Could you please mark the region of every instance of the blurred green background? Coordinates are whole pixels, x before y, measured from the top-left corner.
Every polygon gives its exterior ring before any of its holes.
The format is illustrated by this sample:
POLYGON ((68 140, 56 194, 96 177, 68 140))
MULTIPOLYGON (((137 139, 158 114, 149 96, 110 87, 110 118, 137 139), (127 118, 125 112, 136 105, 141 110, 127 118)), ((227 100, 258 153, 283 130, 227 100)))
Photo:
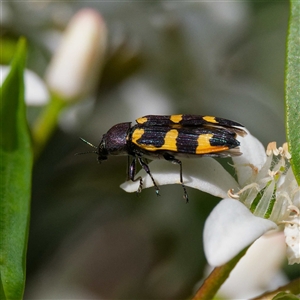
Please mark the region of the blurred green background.
MULTIPOLYGON (((288 1, 208 2, 137 1, 98 2, 82 1, 55 2, 10 1, 2 4, 1 40, 3 49, 2 64, 8 64, 16 42, 21 35, 27 37, 29 46, 28 67, 42 77, 56 47, 58 39, 70 19, 80 8, 89 7, 99 11, 107 24, 109 43, 103 72, 96 91, 86 99, 68 108, 62 113, 57 130, 34 166, 31 222, 28 253, 26 299, 57 298, 88 299, 180 299, 189 297, 205 271, 206 262, 203 254, 202 233, 206 217, 219 200, 196 190, 188 188, 190 203, 185 205, 180 185, 161 186, 161 197, 156 197, 154 189, 146 189, 139 195, 126 193, 118 187, 126 178, 127 158, 115 157, 99 165, 94 154, 74 156, 75 153, 91 150, 78 139, 82 137, 97 145, 109 128, 117 123, 131 121, 146 114, 169 114, 186 113, 217 116, 234 120, 243 124, 266 145, 275 139, 279 145, 285 141, 284 116, 284 79, 285 45, 289 8, 288 1)), ((28 117, 30 124, 41 109, 28 106, 28 117)), ((292 278, 300 271, 289 266, 287 275, 292 278)))

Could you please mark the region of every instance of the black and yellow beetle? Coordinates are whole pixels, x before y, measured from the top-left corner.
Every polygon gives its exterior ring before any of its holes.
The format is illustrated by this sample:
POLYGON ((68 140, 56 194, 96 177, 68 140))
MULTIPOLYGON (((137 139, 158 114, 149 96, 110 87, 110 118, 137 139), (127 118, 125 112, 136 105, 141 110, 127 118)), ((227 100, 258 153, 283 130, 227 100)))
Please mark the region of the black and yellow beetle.
POLYGON ((182 157, 200 157, 204 156, 219 157, 227 157, 240 155, 239 147, 240 143, 237 139, 237 135, 243 136, 247 133, 242 129, 243 125, 233 121, 221 118, 211 116, 189 115, 149 115, 137 119, 136 124, 132 126, 130 122, 121 123, 115 125, 104 134, 100 143, 97 147, 83 139, 83 141, 97 150, 92 152, 98 154, 98 163, 107 159, 109 155, 125 155, 132 158, 128 165, 128 179, 135 181, 139 180, 140 182, 137 192, 141 192, 143 184, 142 177, 135 178, 136 172, 136 162, 138 161, 141 166, 152 179, 157 195, 159 195, 159 189, 151 173, 148 165, 147 158, 152 160, 159 159, 164 159, 179 165, 180 169, 180 182, 183 188, 185 201, 188 201, 188 195, 182 178, 182 163, 179 158, 182 157))

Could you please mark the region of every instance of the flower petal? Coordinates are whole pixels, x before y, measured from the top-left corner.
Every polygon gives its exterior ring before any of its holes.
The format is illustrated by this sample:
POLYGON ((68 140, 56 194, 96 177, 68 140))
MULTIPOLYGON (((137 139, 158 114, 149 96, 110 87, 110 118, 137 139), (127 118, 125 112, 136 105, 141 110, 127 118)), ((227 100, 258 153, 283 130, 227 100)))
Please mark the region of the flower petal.
POLYGON ((277 228, 277 225, 272 221, 254 216, 248 209, 248 208, 238 201, 231 199, 224 199, 215 207, 207 219, 204 228, 204 250, 209 264, 213 266, 219 266, 227 262, 231 259, 247 246, 249 245, 259 237, 269 230, 277 228))
POLYGON ((287 223, 284 230, 285 238, 286 238, 287 252, 288 262, 290 265, 296 263, 300 264, 300 216, 294 216, 290 218, 290 222, 287 223))
POLYGON ((260 141, 253 136, 247 131, 248 134, 244 137, 237 137, 240 142, 240 151, 244 154, 240 156, 232 157, 236 170, 238 178, 238 181, 241 186, 245 183, 247 179, 249 179, 252 174, 252 168, 248 165, 252 165, 259 170, 261 169, 265 162, 267 157, 263 146, 260 141))
MULTIPOLYGON (((227 197, 227 191, 232 188, 237 190, 238 184, 234 179, 215 159, 208 157, 197 159, 182 159, 183 171, 183 181, 185 185, 211 194, 215 196, 224 198, 227 197)), ((175 184, 180 184, 179 170, 179 166, 164 160, 150 162, 149 166, 152 175, 158 185, 175 184)), ((136 182, 128 181, 119 186, 127 192, 134 192, 138 190, 139 185, 139 181, 136 182)), ((153 182, 143 169, 136 176, 137 179, 140 175, 143 180, 143 188, 148 188, 153 186, 153 182)))
POLYGON ((280 271, 282 265, 285 259, 286 246, 285 245, 284 236, 282 232, 277 232, 264 235, 254 242, 245 255, 238 263, 231 273, 229 278, 227 279, 218 292, 221 297, 227 299, 251 299, 269 290, 274 290, 280 286, 287 283, 287 278, 280 271), (258 277, 257 274, 261 274, 258 277))

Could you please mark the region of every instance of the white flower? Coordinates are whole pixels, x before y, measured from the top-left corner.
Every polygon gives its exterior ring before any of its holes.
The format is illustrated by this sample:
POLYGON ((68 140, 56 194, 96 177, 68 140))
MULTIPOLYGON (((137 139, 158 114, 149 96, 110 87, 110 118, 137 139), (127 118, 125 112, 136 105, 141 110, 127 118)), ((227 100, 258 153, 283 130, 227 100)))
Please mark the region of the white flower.
POLYGON ((95 87, 102 64, 107 42, 107 33, 106 26, 101 16, 97 11, 90 9, 82 9, 73 17, 68 26, 63 37, 62 42, 59 47, 50 64, 46 73, 46 81, 50 90, 66 100, 73 100, 84 96, 90 92, 95 87))
POLYGON ((251 299, 269 290, 274 290, 283 285, 288 283, 288 280, 285 275, 281 270, 281 267, 285 258, 285 248, 283 232, 276 232, 278 233, 266 234, 255 241, 248 250, 245 256, 243 256, 232 271, 218 292, 220 299, 251 299))
MULTIPOLYGON (((277 149, 275 143, 270 143, 266 153, 261 143, 249 133, 246 137, 241 138, 241 151, 244 155, 232 157, 237 176, 237 181, 215 160, 209 157, 195 160, 183 160, 183 180, 185 185, 201 190, 224 199, 213 209, 206 221, 204 231, 204 249, 209 264, 213 266, 219 266, 227 262, 245 248, 265 233, 280 226, 285 225, 286 242, 288 246, 287 255, 290 263, 300 263, 299 236, 300 221, 299 217, 300 191, 289 163, 290 156, 286 145, 277 149)), ((159 161, 153 161, 149 166, 152 174, 158 185, 179 183, 178 166, 167 165, 159 161)), ((138 190, 138 182, 126 182, 120 186, 129 193, 138 190)), ((154 185, 143 170, 136 175, 143 178, 143 188, 149 187, 154 185)))

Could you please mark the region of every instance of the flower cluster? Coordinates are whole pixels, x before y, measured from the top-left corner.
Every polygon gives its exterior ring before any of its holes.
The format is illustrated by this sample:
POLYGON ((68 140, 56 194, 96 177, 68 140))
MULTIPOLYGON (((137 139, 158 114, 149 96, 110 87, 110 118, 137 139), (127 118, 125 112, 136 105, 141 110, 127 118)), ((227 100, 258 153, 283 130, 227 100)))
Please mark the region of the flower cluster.
MULTIPOLYGON (((241 141, 241 151, 243 155, 232 158, 237 177, 237 181, 215 160, 209 157, 191 161, 186 159, 183 163, 184 167, 183 181, 186 185, 206 192, 224 199, 213 209, 206 221, 204 231, 204 249, 209 264, 213 266, 219 266, 227 262, 242 250, 268 231, 285 227, 284 231, 286 238, 288 260, 290 264, 300 263, 300 191, 289 163, 291 157, 288 151, 287 144, 277 148, 275 143, 270 143, 266 151, 261 143, 249 133, 241 141), (205 170, 204 173, 198 170, 205 170)), ((152 174, 159 185, 178 183, 178 170, 154 160, 150 165, 152 174)), ((137 190, 137 183, 126 182, 121 187, 127 191, 132 192, 137 190)), ((152 181, 148 179, 143 170, 136 176, 141 176, 144 181, 144 188, 152 186, 152 181)))
POLYGON ((266 153, 267 157, 266 162, 259 171, 254 165, 249 165, 252 171, 252 175, 247 181, 244 187, 236 193, 231 189, 227 194, 234 199, 238 199, 256 216, 274 221, 279 227, 282 223, 285 227, 284 231, 286 238, 288 260, 290 264, 300 263, 300 213, 299 209, 300 205, 300 189, 295 179, 292 169, 289 164, 291 156, 288 150, 287 142, 277 149, 275 141, 268 145, 266 153))
POLYGON ((259 171, 254 165, 248 164, 252 171, 252 174, 242 189, 235 194, 233 190, 229 190, 228 195, 234 199, 238 199, 247 206, 254 215, 274 221, 275 223, 279 223, 285 220, 289 216, 291 212, 299 214, 299 209, 293 204, 293 200, 297 198, 296 196, 299 189, 295 180, 293 177, 293 172, 289 165, 289 160, 291 157, 288 151, 286 142, 282 147, 277 149, 275 141, 268 145, 266 153, 268 158, 263 166, 259 171))

